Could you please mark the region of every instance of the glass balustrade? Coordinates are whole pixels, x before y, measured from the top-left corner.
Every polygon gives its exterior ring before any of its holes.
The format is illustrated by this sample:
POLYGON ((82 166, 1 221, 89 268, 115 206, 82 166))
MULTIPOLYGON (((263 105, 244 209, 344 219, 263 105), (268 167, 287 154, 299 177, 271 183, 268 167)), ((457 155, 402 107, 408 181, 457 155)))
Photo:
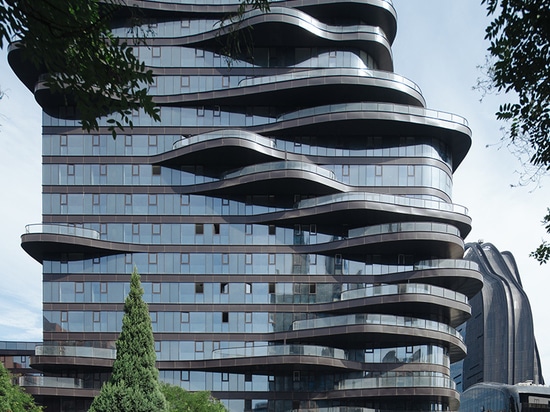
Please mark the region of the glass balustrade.
POLYGON ((346 356, 345 352, 342 349, 309 345, 279 345, 277 346, 270 346, 248 347, 221 349, 213 351, 212 356, 213 359, 218 359, 242 357, 276 356, 291 355, 300 355, 307 356, 324 357, 345 360, 346 356))
POLYGON ((422 284, 393 284, 391 285, 384 285, 370 286, 366 288, 357 289, 345 291, 341 295, 341 300, 346 300, 357 299, 367 297, 402 294, 426 294, 428 295, 442 297, 464 303, 468 303, 468 298, 463 294, 437 286, 422 284))
POLYGON ((35 349, 35 355, 40 356, 57 356, 78 357, 91 358, 114 359, 116 358, 116 350, 112 349, 87 347, 65 346, 37 346, 35 349))
POLYGON ((400 223, 394 223, 378 225, 352 229, 348 231, 348 237, 351 238, 376 235, 403 232, 435 232, 444 233, 457 236, 460 236, 460 232, 456 227, 447 224, 430 222, 402 222, 400 223))
POLYGON ((76 226, 72 225, 54 224, 29 224, 31 225, 26 225, 25 229, 27 234, 35 234, 39 233, 46 234, 54 234, 81 237, 99 240, 100 238, 100 233, 97 231, 76 226))
POLYGON ((453 336, 463 341, 461 334, 457 330, 446 324, 439 322, 418 318, 391 315, 371 314, 354 314, 328 317, 296 321, 292 323, 292 331, 333 327, 348 325, 380 325, 391 326, 408 327, 416 329, 422 329, 442 332, 453 336))
POLYGON ((423 199, 410 198, 402 196, 362 192, 348 192, 348 193, 329 195, 303 200, 297 203, 295 207, 299 209, 319 206, 343 202, 359 201, 383 203, 394 205, 408 206, 445 211, 468 215, 468 209, 463 206, 455 204, 423 199))
POLYGON ((414 115, 431 119, 448 121, 468 127, 468 123, 466 119, 455 114, 412 106, 388 103, 370 103, 364 102, 362 103, 345 103, 321 106, 292 112, 280 116, 275 120, 280 121, 287 121, 306 117, 343 112, 349 112, 353 111, 366 112, 370 111, 375 112, 388 112, 394 114, 414 115))
POLYGON ((222 179, 229 179, 251 174, 273 171, 300 170, 314 173, 330 179, 335 180, 335 176, 333 172, 324 168, 309 163, 294 161, 283 161, 279 162, 275 162, 259 164, 242 168, 236 171, 223 174, 222 179))
POLYGON ((177 149, 183 147, 203 142, 231 138, 237 138, 253 142, 271 148, 275 148, 276 144, 274 139, 268 138, 254 133, 241 130, 222 130, 219 131, 207 133, 186 137, 184 137, 173 144, 173 149, 177 149))

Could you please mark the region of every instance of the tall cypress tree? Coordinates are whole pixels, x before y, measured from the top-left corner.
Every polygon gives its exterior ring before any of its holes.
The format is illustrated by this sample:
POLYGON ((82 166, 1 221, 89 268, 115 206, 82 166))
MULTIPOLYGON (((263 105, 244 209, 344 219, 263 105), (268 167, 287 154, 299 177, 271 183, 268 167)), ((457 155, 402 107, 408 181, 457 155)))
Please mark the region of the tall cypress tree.
POLYGON ((165 398, 161 391, 158 376, 158 371, 155 366, 156 355, 154 348, 154 341, 150 317, 147 304, 142 299, 143 293, 138 272, 135 268, 131 276, 130 291, 125 303, 122 330, 116 343, 117 354, 110 380, 104 384, 99 395, 95 398, 88 412, 159 412, 166 411, 167 407, 165 398))

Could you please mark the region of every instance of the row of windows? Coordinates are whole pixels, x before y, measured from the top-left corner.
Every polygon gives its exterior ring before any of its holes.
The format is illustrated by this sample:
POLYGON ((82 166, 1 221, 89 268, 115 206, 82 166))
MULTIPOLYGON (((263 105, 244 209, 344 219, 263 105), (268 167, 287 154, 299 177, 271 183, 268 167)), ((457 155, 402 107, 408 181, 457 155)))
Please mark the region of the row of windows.
MULTIPOLYGON (((236 59, 231 61, 231 67, 236 68, 253 68, 286 67, 309 68, 314 69, 336 67, 340 68, 377 69, 378 65, 374 59, 363 50, 346 47, 347 50, 336 50, 328 48, 305 48, 301 47, 293 48, 276 48, 254 47, 253 52, 253 63, 236 59)), ((153 67, 177 67, 216 68, 227 69, 227 59, 218 53, 204 50, 177 46, 164 46, 160 47, 134 47, 134 54, 147 65, 153 67)))
MULTIPOLYGON (((249 318, 242 312, 189 312, 189 316, 184 318, 181 312, 158 312, 154 319, 156 332, 173 333, 264 333, 287 331, 295 329, 305 331, 314 328, 324 328, 328 325, 339 326, 343 324, 372 325, 378 324, 400 326, 423 330, 427 329, 445 331, 454 337, 455 330, 442 323, 416 318, 400 317, 392 315, 368 314, 362 314, 348 315, 344 320, 342 316, 330 316, 318 317, 300 312, 282 313, 256 312, 249 318), (252 323, 253 318, 259 322, 252 323)), ((120 331, 124 312, 98 311, 44 311, 44 330, 48 332, 115 332, 120 331)))
MULTIPOLYGON (((297 136, 295 141, 276 139, 272 140, 273 147, 284 152, 315 156, 342 157, 393 157, 397 158, 414 157, 425 157, 443 161, 451 166, 451 152, 444 142, 437 138, 407 137, 392 137, 366 136, 362 138, 360 142, 351 142, 346 138, 333 137, 328 147, 322 142, 316 142, 314 138, 306 136, 297 136)), ((104 155, 115 156, 138 156, 155 155, 173 150, 173 144, 181 139, 182 135, 122 135, 114 139, 109 135, 43 135, 43 154, 47 156, 52 155, 89 156, 93 155, 100 156, 104 155)))
MULTIPOLYGON (((156 168, 150 165, 111 165, 48 164, 43 166, 43 185, 120 185, 173 186, 171 185, 184 186, 212 182, 218 180, 203 175, 166 168, 156 168)), ((324 165, 323 168, 334 171, 336 181, 355 186, 363 187, 370 186, 424 187, 438 189, 451 196, 452 177, 443 170, 435 166, 421 165, 324 165)))
MULTIPOLYGON (((319 392, 332 391, 345 384, 348 379, 360 379, 370 372, 361 373, 337 374, 320 373, 313 371, 308 372, 289 369, 287 376, 270 376, 242 374, 231 374, 190 371, 160 371, 160 379, 166 382, 181 386, 188 390, 195 391, 205 390, 224 391, 243 391, 250 392, 254 391, 277 392, 319 392), (187 381, 187 373, 190 373, 187 381)), ((433 379, 442 381, 450 379, 446 374, 426 371, 427 372, 378 372, 376 376, 372 376, 373 380, 369 382, 372 388, 381 387, 395 387, 413 385, 416 378, 420 381, 433 379)), ((434 411, 439 409, 417 409, 421 410, 430 410, 434 411)))
MULTIPOLYGON (((186 224, 134 223, 128 224, 114 223, 86 225, 89 229, 98 229, 103 240, 131 243, 154 244, 201 245, 301 245, 324 243, 339 240, 336 236, 317 234, 316 224, 298 225, 297 229, 289 229, 281 228, 270 225, 203 223, 186 224)), ((275 264, 275 256, 270 257, 269 264, 275 264)), ((252 264, 252 258, 250 257, 246 264, 252 264)), ((229 264, 228 260, 223 263, 229 264)))
MULTIPOLYGON (((165 333, 267 333, 290 330, 293 321, 305 319, 307 315, 303 313, 236 312, 154 312, 150 312, 154 332, 165 333)), ((90 332, 117 332, 121 330, 124 312, 102 311, 44 311, 44 331, 51 332, 71 332, 75 333, 90 332)), ((204 352, 201 342, 195 341, 195 352, 204 352), (201 346, 200 350, 196 349, 199 342, 201 346)), ((182 357, 173 359, 187 359, 182 357)), ((155 344, 160 346, 160 341, 155 344)))
POLYGON ((98 194, 84 193, 77 194, 55 193, 44 193, 42 197, 43 214, 90 214, 159 215, 245 215, 262 214, 276 212, 284 209, 271 206, 261 206, 274 201, 270 196, 249 196, 240 201, 195 195, 183 194, 98 194))
MULTIPOLYGON (((270 117, 246 114, 246 108, 242 107, 242 112, 221 112, 213 107, 186 108, 161 106, 159 114, 162 120, 162 128, 169 127, 209 127, 232 128, 264 125, 274 121, 274 117, 270 117)), ((57 115, 53 117, 43 112, 43 127, 60 127, 77 128, 81 127, 79 120, 72 120, 74 109, 63 106, 59 106, 57 115)), ((140 110, 132 115, 132 120, 134 127, 147 127, 152 128, 161 126, 147 115, 140 110)), ((107 117, 98 118, 99 127, 108 128, 107 117)), ((111 118, 121 121, 114 113, 111 118)))
MULTIPOLYGON (((48 215, 55 214, 74 215, 90 214, 99 215, 103 214, 146 215, 172 215, 185 216, 189 215, 200 216, 210 215, 223 216, 247 216, 271 213, 284 210, 284 208, 269 205, 275 203, 276 199, 274 195, 257 196, 245 196, 241 201, 210 197, 200 195, 178 194, 133 194, 75 193, 71 194, 63 193, 42 193, 43 214, 48 215)), ((309 197, 296 195, 292 199, 295 205, 309 197)), ((441 199, 430 196, 421 196, 416 198, 441 202, 441 199)), ((95 230, 103 232, 102 227, 94 227, 95 230)), ((396 198, 396 200, 403 202, 404 198, 396 198)))
MULTIPOLYGON (((264 126, 278 122, 280 111, 272 107, 270 114, 262 115, 254 114, 254 106, 248 106, 248 109, 252 108, 252 112, 247 111, 246 99, 242 106, 232 107, 231 111, 220 111, 219 106, 204 106, 200 103, 201 107, 189 108, 185 107, 161 106, 159 114, 162 120, 162 127, 141 110, 133 113, 132 119, 134 127, 158 128, 159 132, 165 128, 174 128, 213 127, 229 129, 258 126, 264 126)), ((57 116, 43 115, 43 127, 64 127, 77 128, 82 125, 76 120, 70 120, 70 115, 66 106, 59 106, 59 112, 57 116)), ((366 110, 392 110, 393 104, 374 103, 370 104, 364 104, 366 110)), ((319 108, 311 108, 296 115, 312 120, 319 108)), ((359 109, 356 104, 351 103, 341 106, 341 110, 349 110, 355 112, 359 109)), ((98 127, 108 127, 107 117, 98 118, 98 127)), ((364 118, 364 127, 367 131, 372 120, 364 118)), ((418 114, 422 116, 422 109, 417 109, 418 114)), ((290 118, 293 113, 287 113, 286 118, 290 118)), ((111 117, 122 121, 114 115, 111 117)), ((410 110, 405 106, 404 111, 410 110)), ((330 110, 326 107, 321 110, 330 110)))
POLYGON ((183 275, 190 274, 224 274, 284 275, 297 274, 322 275, 332 274, 353 275, 380 275, 414 270, 413 262, 417 260, 413 255, 396 255, 394 264, 379 264, 381 257, 376 255, 363 256, 367 263, 343 259, 341 255, 328 256, 318 255, 299 255, 304 263, 308 261, 309 265, 297 264, 295 254, 276 254, 272 258, 269 253, 247 254, 233 253, 229 254, 217 253, 184 253, 158 253, 150 254, 146 253, 124 254, 91 259, 72 261, 57 261, 43 260, 43 274, 53 273, 60 274, 96 273, 130 274, 135 266, 142 275, 171 274, 183 275), (246 260, 254 262, 250 265, 245 264, 246 260), (276 264, 268 264, 272 260, 276 264))
MULTIPOLYGON (((350 62, 343 58, 338 59, 338 55, 346 52, 313 47, 314 48, 270 48, 254 47, 253 54, 253 61, 258 66, 275 65, 275 58, 278 64, 291 65, 299 64, 314 58, 319 58, 328 53, 331 58, 337 59, 338 67, 349 67, 350 62)), ((152 37, 161 38, 171 38, 182 37, 211 32, 219 28, 220 20, 196 19, 184 19, 173 21, 155 21, 133 29, 143 31, 152 37)), ((136 55, 142 59, 152 59, 153 65, 165 65, 167 61, 155 61, 165 54, 171 55, 173 47, 162 47, 155 46, 147 48, 143 47, 135 49, 136 55)), ((362 58, 362 64, 356 63, 353 67, 365 67, 365 63, 371 69, 376 67, 374 60, 364 52, 358 52, 362 58)), ((123 38, 128 36, 127 28, 116 28, 112 31, 123 38)), ((208 58, 202 49, 196 49, 195 56, 199 58, 208 58)), ((351 26, 352 22, 348 20, 338 25, 351 26)), ((221 58, 219 54, 214 53, 213 58, 221 58)), ((362 25, 361 21, 357 20, 354 25, 362 25)), ((218 67, 215 60, 213 66, 218 67)))
MULTIPOLYGON (((329 303, 340 299, 341 292, 354 289, 366 288, 367 284, 350 284, 270 282, 229 282, 230 278, 226 282, 141 282, 144 292, 143 299, 149 303, 168 303, 191 304, 197 303, 220 304, 230 303, 237 304, 288 304, 311 303, 329 303)), ((43 285, 44 302, 49 303, 61 302, 66 303, 123 303, 129 291, 129 283, 123 282, 53 282, 45 281, 43 285)))

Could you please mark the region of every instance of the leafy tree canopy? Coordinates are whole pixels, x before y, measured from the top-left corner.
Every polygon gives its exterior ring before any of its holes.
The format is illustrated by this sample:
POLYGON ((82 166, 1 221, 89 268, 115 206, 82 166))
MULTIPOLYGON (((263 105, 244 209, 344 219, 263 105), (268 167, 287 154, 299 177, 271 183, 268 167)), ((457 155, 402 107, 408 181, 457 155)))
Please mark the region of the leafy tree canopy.
POLYGON ((123 129, 124 125, 132 126, 131 112, 140 108, 155 120, 159 120, 159 113, 146 89, 153 80, 153 73, 133 54, 131 45, 116 38, 109 27, 109 20, 122 4, 122 0, 16 0, 0 0, 0 46, 5 47, 9 42, 16 41, 21 49, 24 59, 34 66, 40 73, 48 74, 44 81, 53 93, 59 93, 67 98, 67 104, 75 106, 81 120, 83 129, 88 131, 99 128, 97 118, 102 115, 118 114, 109 120, 111 131, 116 134, 115 129, 123 129))
MULTIPOLYGON (((491 86, 498 91, 515 92, 518 101, 501 105, 496 115, 498 119, 508 121, 510 126, 508 137, 512 143, 523 149, 527 148, 530 154, 529 162, 543 172, 547 172, 550 168, 550 2, 546 0, 481 0, 486 5, 488 14, 495 17, 486 30, 486 38, 491 42, 488 50, 491 57, 489 71, 491 86)), ((544 243, 531 255, 544 264, 550 257, 550 244, 544 243)), ((550 232, 550 210, 543 222, 550 232)))
POLYGON ((156 356, 151 321, 147 305, 142 298, 144 292, 141 286, 139 275, 135 269, 131 277, 129 294, 125 301, 123 322, 121 332, 116 343, 117 353, 110 380, 104 384, 99 395, 95 398, 89 410, 91 412, 162 412, 167 410, 166 401, 161 391, 158 375, 158 371, 155 366, 156 356))
POLYGON ((11 375, 0 361, 0 411, 15 412, 41 412, 43 409, 35 404, 32 396, 25 392, 23 388, 13 384, 11 375))
POLYGON ((190 392, 178 386, 166 384, 162 384, 162 391, 169 405, 168 412, 227 412, 226 407, 218 400, 212 397, 208 391, 190 392))
MULTIPOLYGON (((74 107, 85 131, 98 130, 98 117, 108 115, 109 129, 115 138, 117 130, 124 130, 125 126, 133 127, 131 112, 140 109, 156 121, 160 120, 159 112, 147 87, 153 83, 153 72, 133 54, 132 47, 138 44, 146 44, 146 30, 140 30, 139 7, 126 7, 126 0, 0 0, 0 48, 15 41, 26 60, 41 74, 47 75, 43 80, 52 93, 63 97, 67 106, 74 107), (126 11, 132 13, 133 29, 130 34, 132 45, 116 37, 109 27, 112 17, 124 7, 126 11)), ((238 23, 247 9, 269 10, 269 0, 242 0, 233 14, 222 20, 221 28, 229 24, 231 30, 239 31, 238 23)), ((241 51, 242 45, 249 46, 248 40, 244 42, 240 41, 240 36, 230 33, 227 44, 222 48, 230 60, 241 51)))

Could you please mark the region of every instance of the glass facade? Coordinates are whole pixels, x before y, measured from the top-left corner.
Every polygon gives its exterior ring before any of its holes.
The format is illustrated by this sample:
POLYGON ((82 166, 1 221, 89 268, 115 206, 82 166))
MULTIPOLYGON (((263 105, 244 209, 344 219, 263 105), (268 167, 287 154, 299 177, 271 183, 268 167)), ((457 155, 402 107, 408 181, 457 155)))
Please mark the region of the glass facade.
MULTIPOLYGON (((470 316, 468 301, 482 286, 476 265, 461 261, 471 222, 466 209, 452 203, 452 175, 471 146, 470 130, 462 117, 427 109, 419 88, 411 81, 393 73, 391 46, 396 31, 396 13, 390 1, 336 2, 273 2, 270 12, 248 11, 233 28, 249 36, 253 49, 228 61, 221 48, 229 30, 219 27, 220 17, 238 7, 234 2, 140 1, 146 29, 154 32, 146 46, 134 50, 156 74, 150 90, 160 108, 160 124, 137 112, 132 114, 134 129, 113 139, 103 118, 98 132, 82 133, 69 107, 48 108, 43 118, 43 223, 29 226, 21 241, 25 250, 43 264, 44 306, 44 343, 33 362, 47 370, 49 376, 25 383, 31 392, 60 410, 84 410, 108 374, 133 266, 140 272, 152 320, 161 379, 190 390, 209 390, 232 411, 342 410, 364 408, 379 411, 447 411, 458 407, 458 394, 450 375, 450 363, 464 358, 466 348, 455 328, 470 316), (72 395, 54 399, 54 387, 72 389, 72 395)), ((113 22, 119 36, 128 36, 130 21, 121 17, 113 22)))

